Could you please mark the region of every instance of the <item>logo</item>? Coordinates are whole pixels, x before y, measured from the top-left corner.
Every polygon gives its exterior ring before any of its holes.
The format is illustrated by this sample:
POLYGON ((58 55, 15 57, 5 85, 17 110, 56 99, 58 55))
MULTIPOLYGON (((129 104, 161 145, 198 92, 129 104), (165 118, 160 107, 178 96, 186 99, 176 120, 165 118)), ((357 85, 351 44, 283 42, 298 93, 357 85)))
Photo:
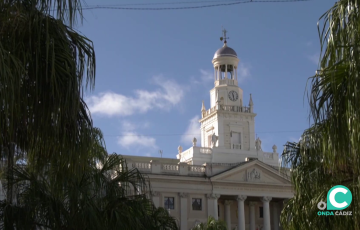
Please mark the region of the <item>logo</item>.
MULTIPOLYGON (((318 209, 320 210, 341 210, 345 209, 351 204, 352 200, 352 194, 350 190, 346 187, 341 185, 338 185, 333 187, 328 191, 327 198, 327 203, 320 201, 317 205, 318 209)), ((352 211, 335 211, 335 215, 352 215, 352 211)), ((318 215, 334 215, 333 211, 320 211, 319 210, 318 215)))

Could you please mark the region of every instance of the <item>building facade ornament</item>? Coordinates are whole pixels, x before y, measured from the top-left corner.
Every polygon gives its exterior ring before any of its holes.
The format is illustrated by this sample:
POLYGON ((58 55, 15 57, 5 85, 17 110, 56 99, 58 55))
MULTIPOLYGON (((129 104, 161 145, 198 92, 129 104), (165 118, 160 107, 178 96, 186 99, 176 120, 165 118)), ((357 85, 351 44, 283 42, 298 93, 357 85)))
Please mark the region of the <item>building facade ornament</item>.
POLYGON ((178 146, 178 152, 179 154, 182 153, 183 150, 182 146, 178 146))
POLYGON ((247 173, 247 181, 261 180, 260 179, 260 173, 254 168, 253 170, 247 173))
POLYGON ((160 194, 160 192, 156 191, 151 191, 151 196, 156 197, 158 197, 160 194))
POLYGON ((255 206, 259 203, 258 202, 252 201, 248 203, 250 204, 249 205, 250 207, 255 206))
POLYGON ((197 141, 197 140, 194 136, 192 143, 193 143, 193 147, 196 147, 197 141))
POLYGON ((213 148, 215 146, 218 139, 218 137, 214 132, 211 138, 213 148))
POLYGON ((271 198, 273 197, 266 196, 262 197, 261 201, 262 200, 264 202, 269 202, 273 199, 271 198))
POLYGON ((221 196, 218 194, 211 193, 213 194, 206 194, 207 199, 217 199, 221 196))
POLYGON ((225 200, 224 204, 227 205, 231 205, 233 202, 233 200, 225 200))
POLYGON ((237 197, 237 201, 245 201, 247 198, 248 197, 244 195, 240 195, 237 197))
POLYGON ((277 153, 277 146, 275 145, 273 145, 272 150, 273 148, 273 153, 277 153))
POLYGON ((187 198, 188 197, 188 193, 180 192, 179 194, 180 198, 187 198))
POLYGON ((255 142, 255 144, 256 150, 261 151, 262 151, 261 142, 260 138, 258 137, 255 142))

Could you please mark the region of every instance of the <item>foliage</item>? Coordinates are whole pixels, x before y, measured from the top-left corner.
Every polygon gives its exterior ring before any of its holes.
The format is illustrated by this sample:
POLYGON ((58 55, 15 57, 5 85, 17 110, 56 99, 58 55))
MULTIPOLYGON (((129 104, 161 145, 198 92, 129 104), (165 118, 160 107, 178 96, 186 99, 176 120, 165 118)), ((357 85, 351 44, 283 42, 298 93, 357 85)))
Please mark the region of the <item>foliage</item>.
POLYGON ((56 151, 59 155, 66 153, 67 157, 61 156, 65 161, 74 160, 85 163, 87 158, 86 154, 80 156, 78 150, 82 148, 87 148, 86 144, 89 140, 92 124, 90 114, 82 97, 83 91, 89 83, 93 87, 95 80, 95 52, 91 41, 78 33, 69 26, 49 14, 53 5, 57 3, 59 18, 68 16, 69 20, 74 20, 74 10, 64 11, 66 7, 78 6, 79 1, 19 0, 0 1, 0 131, 0 146, 9 147, 11 143, 15 143, 17 147, 27 154, 28 163, 35 163, 40 166, 54 158, 56 151))
POLYGON ((121 156, 113 154, 103 161, 98 160, 96 164, 92 164, 82 175, 67 175, 63 173, 59 174, 59 167, 66 172, 70 172, 60 166, 46 168, 42 174, 32 172, 26 165, 15 167, 13 183, 18 186, 17 203, 10 205, 3 201, 0 206, 0 219, 5 220, 5 226, 0 226, 0 228, 10 229, 13 224, 9 220, 14 220, 15 229, 36 229, 40 228, 49 229, 118 229, 178 229, 175 221, 164 208, 156 209, 147 196, 150 187, 144 178, 137 169, 128 169, 125 161, 121 156), (59 184, 58 177, 66 176, 66 180, 59 184))
POLYGON ((2 0, 0 5, 0 164, 2 184, 6 189, 6 199, 0 203, 0 229, 151 229, 178 229, 175 220, 163 209, 154 207, 149 196, 150 188, 149 182, 135 169, 128 169, 125 160, 120 156, 107 154, 101 130, 93 127, 91 116, 83 97, 85 90, 94 88, 95 78, 95 52, 92 42, 73 28, 78 19, 82 19, 81 0, 2 0))
POLYGON ((225 222, 221 220, 216 220, 214 217, 210 216, 207 221, 206 223, 200 223, 193 228, 191 229, 194 230, 227 230, 227 227, 226 222, 225 222))
POLYGON ((360 71, 360 18, 358 0, 340 0, 320 18, 320 22, 324 22, 321 29, 319 23, 319 33, 322 53, 318 70, 315 76, 311 77, 311 88, 309 95, 311 113, 310 117, 314 122, 313 126, 304 132, 302 140, 297 143, 287 143, 283 155, 284 166, 292 167, 292 180, 295 192, 294 198, 289 200, 281 216, 281 222, 285 229, 354 229, 360 226, 359 178, 360 168, 360 102, 359 93, 360 79, 359 75, 360 71), (327 192, 332 187, 339 184, 347 187, 351 190, 353 197, 352 203, 345 211, 352 211, 353 216, 332 216, 324 217, 316 215, 318 211, 317 204, 321 201, 326 201, 327 192))

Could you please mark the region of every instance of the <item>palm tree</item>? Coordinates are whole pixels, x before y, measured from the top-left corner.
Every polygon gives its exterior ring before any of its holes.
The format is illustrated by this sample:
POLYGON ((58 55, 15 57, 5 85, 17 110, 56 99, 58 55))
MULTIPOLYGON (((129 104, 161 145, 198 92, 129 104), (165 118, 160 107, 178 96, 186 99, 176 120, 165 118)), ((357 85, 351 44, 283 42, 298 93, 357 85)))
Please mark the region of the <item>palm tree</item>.
POLYGON ((311 78, 311 88, 309 95, 311 112, 310 116, 313 122, 313 126, 304 132, 302 139, 299 143, 287 143, 283 155, 284 166, 292 167, 292 181, 294 185, 295 194, 294 198, 289 200, 286 205, 281 217, 281 223, 285 229, 356 229, 360 225, 359 204, 360 146, 360 104, 359 91, 360 79, 359 75, 360 69, 360 17, 359 6, 356 0, 340 0, 319 19, 323 26, 319 30, 319 34, 322 53, 317 74, 311 78), (352 203, 346 211, 352 211, 353 215, 337 217, 331 216, 324 218, 319 217, 317 205, 319 201, 326 201, 327 192, 332 187, 339 184, 344 185, 351 190, 353 197, 352 203))
POLYGON ((195 226, 192 230, 227 230, 227 227, 226 222, 225 222, 221 220, 216 220, 214 217, 210 216, 209 215, 207 222, 205 223, 200 223, 195 226))
MULTIPOLYGON (((122 229, 177 230, 177 224, 164 208, 156 208, 148 197, 150 185, 145 177, 135 168, 129 169, 126 162, 120 155, 114 154, 105 157, 106 150, 101 144, 102 137, 97 137, 91 146, 93 148, 92 157, 82 174, 72 174, 72 171, 60 164, 53 164, 40 171, 33 171, 29 165, 16 165, 13 169, 13 184, 16 189, 16 203, 10 205, 5 201, 0 202, 0 229, 7 229, 90 229, 122 229)), ((100 130, 95 131, 101 136, 100 130)))
POLYGON ((95 80, 95 54, 92 42, 73 29, 77 20, 82 19, 81 8, 81 0, 2 0, 0 5, 0 157, 3 168, 2 179, 6 179, 7 197, 0 205, 0 222, 2 229, 164 229, 177 229, 174 219, 160 209, 156 209, 149 198, 149 183, 136 169, 127 170, 126 163, 120 156, 107 154, 100 130, 93 127, 90 113, 83 99, 83 93, 88 88, 93 89, 95 80))
MULTIPOLYGON (((13 155, 12 150, 14 145, 23 152, 27 154, 27 163, 36 163, 37 167, 45 164, 54 156, 54 152, 61 153, 61 158, 67 160, 76 158, 78 162, 85 161, 86 156, 79 156, 77 150, 85 146, 90 134, 82 132, 82 130, 91 131, 92 123, 89 112, 82 98, 82 94, 88 85, 93 89, 95 77, 95 52, 91 41, 78 33, 71 27, 78 17, 76 11, 81 13, 80 0, 5 0, 0 2, 0 123, 0 146, 9 150, 9 154, 13 155), (56 12, 51 11, 56 8, 56 12)), ((9 164, 13 163, 9 160, 9 164)))

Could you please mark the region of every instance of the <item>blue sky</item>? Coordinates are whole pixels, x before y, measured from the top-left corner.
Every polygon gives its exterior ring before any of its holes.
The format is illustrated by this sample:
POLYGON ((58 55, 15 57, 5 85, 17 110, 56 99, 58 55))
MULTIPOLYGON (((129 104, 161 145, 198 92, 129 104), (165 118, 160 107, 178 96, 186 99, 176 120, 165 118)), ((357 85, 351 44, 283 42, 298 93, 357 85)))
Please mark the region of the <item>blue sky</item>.
MULTIPOLYGON (((191 139, 199 134, 199 119, 202 99, 208 109, 210 104, 209 90, 213 87, 213 67, 211 61, 216 50, 222 46, 220 40, 222 25, 226 28, 229 36, 228 45, 236 51, 240 60, 239 75, 241 79, 239 85, 244 91, 244 102, 248 103, 250 92, 253 97, 254 105, 256 134, 262 139, 263 151, 272 151, 272 145, 276 144, 280 153, 285 142, 298 140, 303 130, 309 127, 307 99, 304 95, 307 79, 315 74, 320 49, 317 28, 317 22, 320 16, 333 5, 335 1, 315 0, 307 2, 287 3, 256 3, 200 9, 186 10, 152 11, 110 10, 97 9, 84 11, 85 21, 76 28, 94 42, 97 64, 95 91, 86 93, 86 100, 91 110, 94 124, 103 131, 108 151, 126 155, 153 156, 160 156, 159 149, 163 150, 163 157, 175 158, 178 146, 182 145, 184 150, 191 146, 191 139)), ((130 2, 87 0, 87 5, 111 5, 130 2)))

